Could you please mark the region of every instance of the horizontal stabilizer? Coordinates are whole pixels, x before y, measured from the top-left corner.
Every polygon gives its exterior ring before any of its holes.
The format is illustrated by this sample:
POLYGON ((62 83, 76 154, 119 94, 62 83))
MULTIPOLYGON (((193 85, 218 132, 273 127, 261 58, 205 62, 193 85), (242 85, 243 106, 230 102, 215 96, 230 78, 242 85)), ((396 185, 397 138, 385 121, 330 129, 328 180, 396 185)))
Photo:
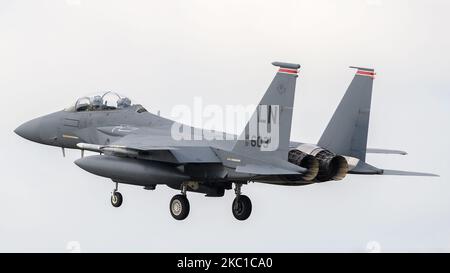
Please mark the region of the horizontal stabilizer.
POLYGON ((396 170, 392 170, 386 169, 384 170, 383 171, 383 175, 389 175, 408 176, 422 176, 435 177, 439 177, 439 175, 430 173, 415 172, 396 170))
POLYGON ((285 169, 271 166, 271 165, 246 164, 248 165, 245 165, 236 167, 236 172, 243 173, 259 175, 298 175, 302 172, 306 171, 306 169, 299 167, 299 170, 301 170, 301 172, 297 172, 290 170, 285 169))
POLYGON ((380 169, 362 161, 359 161, 356 167, 350 170, 349 172, 350 174, 369 175, 388 175, 409 176, 426 176, 439 177, 439 175, 429 173, 415 172, 397 170, 381 169, 380 169))
POLYGON ((372 174, 382 174, 383 172, 383 170, 377 168, 363 161, 358 161, 357 165, 348 172, 348 173, 353 174, 367 174, 365 175, 372 174))
POLYGON ((367 148, 366 153, 370 153, 385 154, 394 154, 403 155, 407 155, 407 153, 406 151, 396 150, 385 149, 371 148, 367 148))

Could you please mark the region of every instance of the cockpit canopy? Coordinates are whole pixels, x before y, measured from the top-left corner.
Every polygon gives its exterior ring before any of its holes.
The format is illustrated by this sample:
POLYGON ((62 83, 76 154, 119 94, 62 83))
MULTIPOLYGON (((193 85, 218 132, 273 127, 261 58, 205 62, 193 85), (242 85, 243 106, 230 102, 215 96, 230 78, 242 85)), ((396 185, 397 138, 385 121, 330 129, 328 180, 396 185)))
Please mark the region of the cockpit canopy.
POLYGON ((124 109, 134 105, 128 97, 122 96, 115 92, 109 91, 102 94, 97 94, 89 96, 81 97, 75 102, 76 103, 65 109, 65 111, 72 112, 95 111, 104 111, 109 110, 124 109))

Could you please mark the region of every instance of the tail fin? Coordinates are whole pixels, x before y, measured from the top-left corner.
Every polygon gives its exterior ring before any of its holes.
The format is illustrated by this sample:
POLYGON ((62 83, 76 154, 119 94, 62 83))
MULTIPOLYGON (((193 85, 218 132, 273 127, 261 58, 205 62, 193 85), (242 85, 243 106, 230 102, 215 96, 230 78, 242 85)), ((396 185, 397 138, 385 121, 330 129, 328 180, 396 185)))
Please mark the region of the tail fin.
POLYGON ((356 73, 344 96, 327 126, 318 143, 319 146, 326 148, 338 154, 354 157, 359 159, 365 162, 370 112, 373 81, 375 74, 373 69, 357 67, 349 67, 357 69, 356 73))
POLYGON ((236 152, 253 154, 266 152, 275 157, 287 160, 288 156, 292 117, 294 96, 297 76, 301 65, 277 62, 272 65, 280 67, 272 82, 240 136, 236 142, 232 150, 236 152))

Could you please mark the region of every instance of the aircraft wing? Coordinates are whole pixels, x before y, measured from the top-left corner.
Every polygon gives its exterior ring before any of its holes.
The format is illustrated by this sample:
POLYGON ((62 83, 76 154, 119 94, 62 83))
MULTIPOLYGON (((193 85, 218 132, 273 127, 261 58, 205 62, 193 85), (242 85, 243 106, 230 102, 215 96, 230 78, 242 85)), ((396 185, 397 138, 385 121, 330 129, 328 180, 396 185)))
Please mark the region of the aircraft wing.
POLYGON ((120 139, 120 140, 108 145, 100 145, 81 143, 77 145, 81 150, 85 150, 119 156, 129 157, 150 160, 183 164, 184 163, 221 163, 221 161, 210 147, 206 146, 189 146, 178 143, 170 143, 170 141, 162 141, 160 140, 152 141, 148 139, 135 138, 131 136, 127 136, 120 139))
MULTIPOLYGON (((109 145, 101 145, 82 143, 77 145, 80 149, 84 150, 102 153, 119 156, 145 159, 157 161, 179 163, 222 163, 222 162, 210 147, 200 146, 180 146, 176 147, 166 146, 151 146, 147 145, 138 147, 131 145, 130 146, 113 144, 109 145)), ((277 167, 267 164, 246 164, 241 166, 236 166, 236 172, 241 173, 269 176, 276 175, 300 175, 308 170, 306 169, 295 165, 295 170, 286 169, 281 167, 277 167)))

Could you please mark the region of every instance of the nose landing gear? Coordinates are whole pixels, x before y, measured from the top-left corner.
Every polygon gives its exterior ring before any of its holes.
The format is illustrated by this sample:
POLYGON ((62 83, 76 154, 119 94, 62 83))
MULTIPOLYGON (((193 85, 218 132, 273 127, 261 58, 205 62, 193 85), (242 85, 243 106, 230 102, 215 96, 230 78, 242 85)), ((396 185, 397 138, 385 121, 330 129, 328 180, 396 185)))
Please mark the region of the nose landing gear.
POLYGON ((112 193, 111 198, 111 204, 115 207, 120 207, 123 201, 122 193, 118 192, 118 183, 116 183, 116 186, 112 193))

